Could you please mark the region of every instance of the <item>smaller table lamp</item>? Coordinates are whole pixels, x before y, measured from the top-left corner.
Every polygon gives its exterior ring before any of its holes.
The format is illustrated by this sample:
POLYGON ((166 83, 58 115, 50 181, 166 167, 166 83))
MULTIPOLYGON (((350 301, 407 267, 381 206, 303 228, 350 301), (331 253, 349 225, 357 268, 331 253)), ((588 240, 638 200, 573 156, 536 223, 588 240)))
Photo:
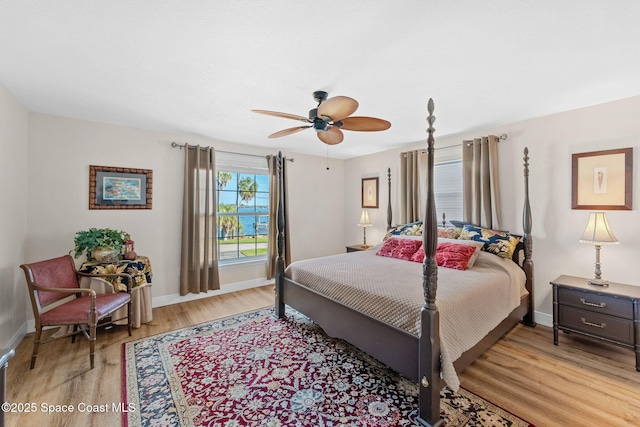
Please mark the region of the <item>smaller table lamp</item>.
POLYGON ((360 221, 357 225, 363 227, 363 233, 364 231, 363 240, 363 245, 366 245, 366 227, 373 225, 370 221, 367 209, 363 209, 361 216, 360 221))
POLYGON ((604 212, 591 212, 589 218, 587 226, 580 240, 580 243, 594 244, 596 251, 595 274, 595 278, 588 281, 589 284, 603 286, 608 286, 608 282, 601 279, 600 249, 602 245, 612 245, 620 243, 613 234, 610 229, 604 212))

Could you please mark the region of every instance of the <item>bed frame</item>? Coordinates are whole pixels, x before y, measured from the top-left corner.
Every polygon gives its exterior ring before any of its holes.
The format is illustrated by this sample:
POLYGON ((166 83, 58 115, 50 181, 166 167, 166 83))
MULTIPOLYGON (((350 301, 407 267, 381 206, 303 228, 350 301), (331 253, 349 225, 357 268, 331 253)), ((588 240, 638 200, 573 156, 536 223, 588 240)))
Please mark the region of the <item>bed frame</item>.
MULTIPOLYGON (((434 121, 434 104, 431 98, 428 103, 428 148, 427 205, 424 223, 423 243, 425 250, 425 260, 423 264, 423 287, 425 300, 421 310, 421 332, 418 337, 342 305, 334 300, 311 290, 285 277, 284 268, 285 216, 283 179, 280 180, 277 220, 278 232, 276 267, 275 315, 281 318, 285 316, 285 304, 289 305, 313 320, 330 336, 341 338, 419 384, 419 412, 417 420, 421 425, 434 427, 442 425, 440 414, 440 391, 444 385, 440 375, 440 354, 439 313, 436 303, 437 281, 437 265, 435 259, 437 243, 437 224, 433 185, 434 121)), ((454 366, 459 373, 518 323, 535 326, 533 315, 533 272, 531 226, 531 213, 528 188, 528 149, 524 148, 524 172, 525 200, 523 216, 524 233, 515 259, 525 272, 528 295, 522 298, 521 303, 508 317, 475 346, 454 362, 454 366)), ((280 178, 283 170, 283 157, 279 153, 277 161, 280 178)))

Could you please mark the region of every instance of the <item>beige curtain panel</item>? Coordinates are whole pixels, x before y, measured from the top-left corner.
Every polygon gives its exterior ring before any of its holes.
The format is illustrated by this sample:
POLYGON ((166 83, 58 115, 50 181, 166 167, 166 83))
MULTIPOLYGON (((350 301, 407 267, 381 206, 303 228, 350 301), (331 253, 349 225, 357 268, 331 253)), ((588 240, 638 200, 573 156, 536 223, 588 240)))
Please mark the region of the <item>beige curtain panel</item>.
MULTIPOLYGON (((267 279, 271 279, 275 277, 276 273, 277 245, 278 236, 277 219, 280 182, 278 174, 277 161, 277 156, 271 155, 267 157, 270 176, 269 224, 269 229, 267 259, 267 279)), ((289 230, 287 218, 289 218, 287 204, 287 198, 286 159, 283 158, 282 166, 283 168, 283 181, 285 218, 285 244, 283 257, 284 259, 285 267, 291 263, 289 230)))
POLYGON ((485 228, 501 229, 501 215, 498 170, 498 147, 499 137, 491 135, 486 137, 477 138, 473 140, 463 141, 463 202, 464 222, 481 226, 485 228))
POLYGON ((211 147, 190 146, 185 144, 184 149, 185 153, 181 252, 180 295, 185 295, 189 293, 197 293, 220 289, 218 267, 217 241, 216 237, 217 223, 215 193, 216 187, 215 164, 215 150, 211 147))
POLYGON ((401 153, 400 184, 401 184, 400 197, 400 224, 409 223, 424 219, 426 204, 426 188, 428 156, 427 152, 423 150, 415 150, 401 153))

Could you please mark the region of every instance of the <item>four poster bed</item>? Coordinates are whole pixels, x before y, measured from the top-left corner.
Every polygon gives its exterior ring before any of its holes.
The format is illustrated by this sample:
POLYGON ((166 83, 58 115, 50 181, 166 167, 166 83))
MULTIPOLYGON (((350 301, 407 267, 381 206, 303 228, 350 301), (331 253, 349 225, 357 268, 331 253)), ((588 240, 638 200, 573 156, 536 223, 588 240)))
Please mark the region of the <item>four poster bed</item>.
MULTIPOLYGON (((313 320, 329 335, 346 341, 419 384, 419 408, 418 421, 425 426, 440 426, 440 391, 445 384, 457 390, 457 375, 502 336, 520 322, 533 326, 533 273, 531 227, 531 214, 528 192, 528 153, 525 147, 523 236, 518 236, 519 241, 512 258, 502 258, 480 250, 474 268, 463 271, 437 267, 436 259, 438 232, 433 188, 434 106, 430 98, 428 105, 428 149, 427 204, 422 236, 412 238, 420 240, 424 256, 423 263, 376 256, 377 249, 295 262, 285 270, 283 256, 286 221, 282 186, 278 206, 278 244, 275 312, 278 317, 285 317, 285 305, 289 305, 313 320), (491 318, 476 331, 476 324, 485 316, 491 318), (438 281, 441 287, 436 304, 438 281)), ((278 155, 278 170, 282 171, 282 156, 278 155)))

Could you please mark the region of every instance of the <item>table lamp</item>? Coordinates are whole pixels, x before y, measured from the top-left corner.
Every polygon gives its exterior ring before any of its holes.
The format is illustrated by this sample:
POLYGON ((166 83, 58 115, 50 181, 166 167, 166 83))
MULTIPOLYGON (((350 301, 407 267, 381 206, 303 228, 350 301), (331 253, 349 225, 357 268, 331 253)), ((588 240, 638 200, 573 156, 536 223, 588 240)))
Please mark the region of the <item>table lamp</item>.
POLYGON ((363 209, 361 216, 360 221, 357 225, 363 227, 363 233, 364 231, 363 240, 363 245, 366 245, 366 227, 373 225, 370 221, 367 209, 363 209))
POLYGON ((579 243, 585 243, 595 245, 596 252, 595 273, 595 278, 588 281, 589 284, 603 286, 608 286, 608 282, 601 279, 600 249, 602 245, 611 245, 618 244, 619 242, 611 231, 604 212, 590 212, 588 223, 579 243))

